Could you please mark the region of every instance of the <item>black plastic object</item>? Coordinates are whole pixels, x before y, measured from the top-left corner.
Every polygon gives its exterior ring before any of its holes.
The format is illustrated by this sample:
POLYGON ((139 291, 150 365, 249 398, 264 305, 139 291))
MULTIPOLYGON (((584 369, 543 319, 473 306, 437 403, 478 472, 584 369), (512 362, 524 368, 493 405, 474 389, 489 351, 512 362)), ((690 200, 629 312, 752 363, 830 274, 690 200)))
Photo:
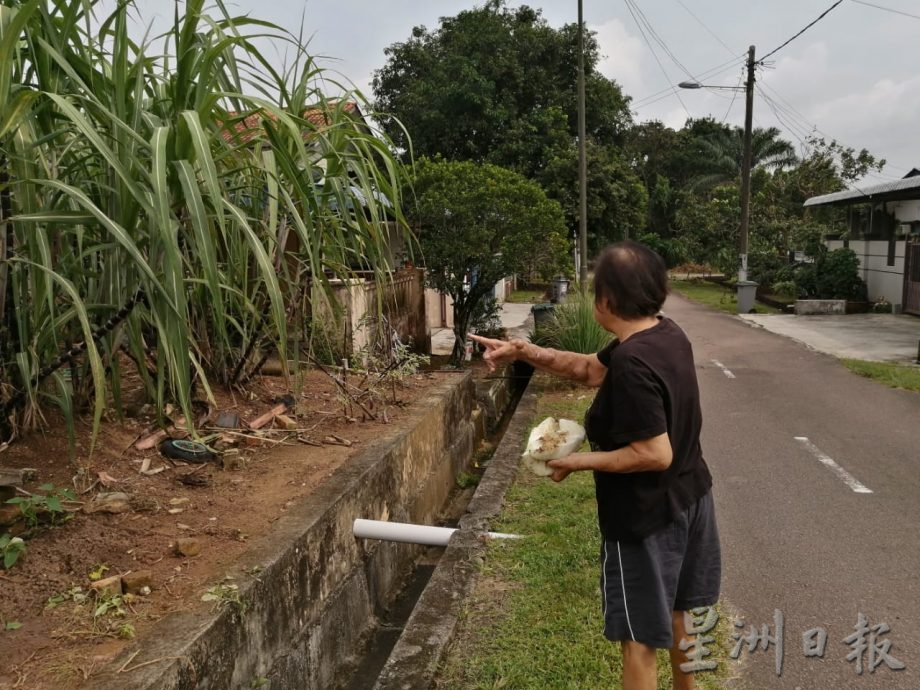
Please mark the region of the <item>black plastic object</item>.
POLYGON ((177 439, 167 439, 159 444, 159 451, 166 457, 171 459, 182 460, 186 462, 200 464, 215 459, 215 454, 205 445, 197 442, 177 439))

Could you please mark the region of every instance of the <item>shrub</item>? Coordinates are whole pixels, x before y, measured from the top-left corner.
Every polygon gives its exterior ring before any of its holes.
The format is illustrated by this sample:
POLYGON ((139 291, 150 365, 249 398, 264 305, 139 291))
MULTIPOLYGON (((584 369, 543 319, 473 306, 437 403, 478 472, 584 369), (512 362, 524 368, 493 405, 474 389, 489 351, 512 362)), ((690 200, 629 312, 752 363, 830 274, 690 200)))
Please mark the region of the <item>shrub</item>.
POLYGON ((798 289, 799 295, 806 298, 817 298, 817 276, 815 264, 802 264, 794 268, 793 279, 798 289))
POLYGON ((799 291, 794 281, 780 281, 773 284, 772 291, 775 295, 794 299, 797 298, 799 291))
POLYGON ((536 330, 536 337, 531 340, 541 345, 562 350, 587 354, 598 352, 610 342, 612 335, 603 329, 594 318, 594 293, 583 288, 570 292, 566 301, 556 306, 553 315, 546 323, 536 330))
POLYGON ((816 290, 818 299, 843 299, 857 301, 867 301, 867 289, 865 283, 859 276, 859 261, 854 251, 847 248, 841 248, 829 252, 816 264, 816 290))

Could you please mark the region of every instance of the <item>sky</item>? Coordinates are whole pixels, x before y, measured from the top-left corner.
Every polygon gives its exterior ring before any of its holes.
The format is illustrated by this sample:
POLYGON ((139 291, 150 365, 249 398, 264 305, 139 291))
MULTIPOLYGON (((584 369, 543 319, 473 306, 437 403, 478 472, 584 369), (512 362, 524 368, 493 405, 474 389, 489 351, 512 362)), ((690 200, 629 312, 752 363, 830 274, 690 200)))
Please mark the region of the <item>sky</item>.
MULTIPOLYGON (((914 68, 917 40, 920 35, 920 0, 845 0, 824 18, 770 58, 758 72, 754 106, 755 127, 780 127, 783 136, 799 147, 810 133, 870 152, 889 161, 884 170, 868 180, 876 183, 898 178, 920 162, 920 73, 914 68), (900 14, 869 5, 881 5, 900 14)), ((833 4, 832 0, 610 0, 604 2, 584 0, 584 17, 589 29, 596 31, 602 57, 598 70, 619 83, 631 100, 636 121, 657 120, 679 129, 688 117, 712 117, 742 127, 744 118, 744 93, 720 89, 678 90, 673 85, 694 79, 708 85, 735 86, 743 84, 743 60, 749 45, 755 45, 758 58, 777 48, 833 4), (641 8, 644 17, 630 11, 630 6, 641 8)), ((322 58, 320 64, 340 73, 371 97, 372 73, 385 63, 384 48, 407 39, 416 24, 435 29, 441 16, 451 16, 482 2, 450 0, 230 0, 231 11, 277 22, 297 33, 302 23, 311 53, 322 58)), ((546 20, 555 27, 577 20, 577 0, 535 0, 528 5, 541 9, 546 20)), ((141 20, 157 27, 172 17, 173 0, 137 0, 141 20)))

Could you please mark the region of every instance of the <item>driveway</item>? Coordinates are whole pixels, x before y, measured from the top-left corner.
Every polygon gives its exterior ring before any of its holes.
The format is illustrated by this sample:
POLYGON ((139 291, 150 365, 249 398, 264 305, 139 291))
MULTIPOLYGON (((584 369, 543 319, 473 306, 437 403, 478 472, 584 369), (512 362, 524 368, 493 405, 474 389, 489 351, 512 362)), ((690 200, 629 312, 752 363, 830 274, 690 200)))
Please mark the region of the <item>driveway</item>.
MULTIPOLYGON (((520 338, 527 339, 533 324, 533 319, 531 311, 533 304, 529 303, 514 303, 506 302, 501 305, 501 312, 500 317, 502 325, 506 330, 509 338, 520 338)), ((431 351, 433 355, 450 355, 452 351, 455 337, 451 328, 433 328, 431 342, 431 351)))
POLYGON ((770 331, 796 340, 817 351, 838 357, 904 363, 916 363, 920 338, 920 318, 906 315, 872 314, 856 314, 841 316, 751 315, 740 315, 744 321, 770 331))

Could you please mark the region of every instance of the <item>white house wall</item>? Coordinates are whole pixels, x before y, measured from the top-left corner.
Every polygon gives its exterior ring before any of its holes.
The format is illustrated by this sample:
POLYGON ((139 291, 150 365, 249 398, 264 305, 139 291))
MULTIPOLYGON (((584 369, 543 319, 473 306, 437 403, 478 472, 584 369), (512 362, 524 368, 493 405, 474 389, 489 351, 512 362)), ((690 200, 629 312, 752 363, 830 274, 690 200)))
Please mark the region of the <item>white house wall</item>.
MULTIPOLYGON (((888 254, 889 242, 882 240, 849 240, 849 248, 855 252, 860 262, 861 277, 867 282, 869 301, 875 301, 883 297, 894 305, 901 305, 904 281, 904 263, 906 240, 898 237, 895 248, 894 265, 888 266, 888 254)), ((841 240, 827 240, 828 250, 842 248, 845 243, 841 240)))

